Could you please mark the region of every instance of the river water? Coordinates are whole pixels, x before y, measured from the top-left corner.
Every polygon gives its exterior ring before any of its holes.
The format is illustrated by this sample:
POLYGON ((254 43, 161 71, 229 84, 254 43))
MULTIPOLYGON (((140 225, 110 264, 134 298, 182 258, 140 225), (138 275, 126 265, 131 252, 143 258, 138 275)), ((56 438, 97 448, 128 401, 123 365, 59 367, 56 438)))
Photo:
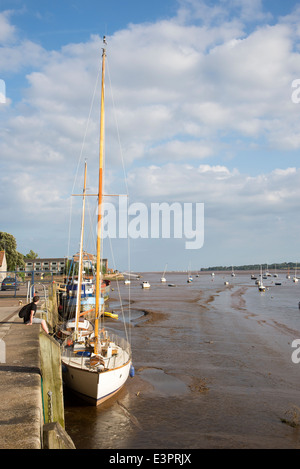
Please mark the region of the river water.
MULTIPOLYGON (((292 362, 293 340, 300 339, 300 283, 295 283, 280 272, 278 278, 271 277, 264 281, 267 291, 260 293, 248 273, 236 273, 236 277, 231 277, 230 273, 215 273, 214 277, 205 272, 188 284, 186 273, 167 273, 167 283, 160 283, 160 273, 143 274, 143 278, 132 280, 130 289, 121 282, 120 289, 124 307, 125 320, 132 347, 135 374, 117 395, 98 407, 88 407, 65 391, 65 409, 66 429, 78 449, 153 449, 296 448, 300 448, 300 394, 299 390, 300 364, 292 362), (151 287, 148 291, 141 288, 141 280, 149 280, 151 287)), ((112 284, 110 308, 119 312, 119 321, 108 319, 106 324, 120 331, 122 324, 116 285, 112 284)))

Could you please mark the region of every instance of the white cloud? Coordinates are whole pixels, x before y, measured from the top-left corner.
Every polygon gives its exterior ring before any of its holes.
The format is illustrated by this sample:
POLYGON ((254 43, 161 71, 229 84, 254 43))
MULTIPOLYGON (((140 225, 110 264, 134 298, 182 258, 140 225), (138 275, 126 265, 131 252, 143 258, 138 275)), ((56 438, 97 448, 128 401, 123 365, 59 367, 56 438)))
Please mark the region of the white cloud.
POLYGON ((7 10, 6 11, 0 12, 0 43, 7 43, 12 42, 15 40, 15 36, 16 30, 15 26, 10 23, 10 19, 11 11, 7 10))
POLYGON ((221 218, 225 217, 230 213, 235 213, 236 217, 240 216, 252 218, 269 214, 278 215, 292 215, 297 208, 300 195, 300 169, 288 168, 283 170, 277 169, 267 174, 252 176, 242 174, 236 169, 231 171, 225 166, 218 165, 214 166, 206 164, 195 167, 190 165, 174 164, 170 164, 163 166, 150 166, 136 169, 129 174, 129 185, 131 196, 135 199, 149 203, 150 201, 172 202, 176 201, 203 202, 207 205, 206 216, 210 217, 210 210, 221 218))
POLYGON ((210 157, 213 153, 213 145, 208 143, 204 143, 196 141, 191 141, 187 142, 174 139, 165 143, 159 144, 153 148, 149 149, 147 154, 152 161, 160 161, 161 159, 169 161, 181 161, 184 159, 188 159, 197 160, 204 159, 210 157))
POLYGON ((1 70, 6 71, 17 71, 23 67, 39 67, 47 59, 47 54, 41 46, 30 41, 24 41, 17 47, 4 47, 1 51, 1 70))

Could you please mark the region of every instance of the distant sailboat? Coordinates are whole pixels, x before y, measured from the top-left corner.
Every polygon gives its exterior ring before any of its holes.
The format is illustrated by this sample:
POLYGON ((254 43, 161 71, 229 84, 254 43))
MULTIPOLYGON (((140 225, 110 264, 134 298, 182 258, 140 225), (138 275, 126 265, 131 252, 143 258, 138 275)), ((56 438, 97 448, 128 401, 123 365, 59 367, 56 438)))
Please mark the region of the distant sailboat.
POLYGON ((163 274, 163 275, 160 280, 160 281, 164 283, 165 281, 166 283, 165 273, 167 268, 167 264, 166 264, 163 274))
POLYGON ((297 273, 297 263, 296 265, 295 272, 295 276, 293 278, 293 282, 296 283, 298 282, 297 273))
POLYGON ((193 278, 190 272, 190 266, 189 264, 188 274, 187 283, 189 283, 193 282, 193 278))
POLYGON ((268 264, 266 264, 266 270, 264 276, 265 274, 265 278, 270 277, 271 277, 271 275, 268 268, 268 264))
POLYGON ((262 273, 262 267, 261 265, 261 270, 260 277, 261 279, 258 284, 258 290, 261 292, 265 292, 266 289, 264 285, 263 286, 262 273))

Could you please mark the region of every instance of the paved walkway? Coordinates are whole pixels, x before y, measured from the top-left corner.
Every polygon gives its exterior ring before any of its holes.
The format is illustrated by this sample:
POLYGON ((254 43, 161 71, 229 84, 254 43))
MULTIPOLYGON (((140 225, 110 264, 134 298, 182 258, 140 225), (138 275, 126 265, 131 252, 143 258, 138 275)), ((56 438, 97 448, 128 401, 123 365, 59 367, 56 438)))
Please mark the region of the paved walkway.
POLYGON ((35 325, 28 327, 24 326, 23 322, 18 316, 19 306, 16 300, 17 305, 0 306, 0 396, 0 449, 41 449, 41 431, 43 420, 41 393, 40 358, 39 353, 39 337, 40 325, 35 325))
MULTIPOLYGON (((3 339, 6 334, 9 330, 13 322, 15 322, 15 319, 18 318, 18 313, 20 308, 15 306, 9 306, 11 307, 5 306, 7 307, 0 307, 0 340, 3 339)), ((21 323, 21 318, 20 321, 21 323)))

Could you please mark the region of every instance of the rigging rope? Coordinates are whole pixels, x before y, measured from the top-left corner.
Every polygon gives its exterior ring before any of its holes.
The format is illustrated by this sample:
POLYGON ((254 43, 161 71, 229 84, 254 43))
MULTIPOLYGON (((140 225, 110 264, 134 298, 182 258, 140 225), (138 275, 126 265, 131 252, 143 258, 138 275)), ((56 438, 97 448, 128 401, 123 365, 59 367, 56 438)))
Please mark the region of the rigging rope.
MULTIPOLYGON (((107 71, 110 87, 111 96, 112 102, 113 114, 115 122, 120 153, 122 165, 124 181, 125 183, 127 199, 127 228, 128 226, 128 220, 129 216, 128 213, 129 195, 129 191, 126 171, 125 166, 123 151, 122 147, 121 142, 118 123, 116 114, 114 97, 112 87, 110 74, 109 67, 109 60, 107 60, 107 71)), ((131 263, 130 240, 127 232, 127 240, 128 262, 128 268, 129 274, 131 271, 131 263)), ((129 283, 129 304, 128 308, 129 316, 129 322, 131 319, 131 288, 129 283)), ((130 333, 129 342, 131 345, 131 335, 130 333)))
MULTIPOLYGON (((124 178, 126 188, 127 202, 127 227, 128 225, 128 208, 129 192, 126 172, 123 153, 120 136, 119 128, 116 115, 114 98, 113 95, 111 82, 109 69, 109 65, 107 62, 107 68, 110 87, 113 111, 113 115, 115 122, 119 147, 124 178)), ((81 149, 78 159, 77 166, 72 189, 73 194, 75 187, 77 181, 79 169, 81 162, 89 125, 90 123, 91 115, 94 104, 97 89, 101 72, 101 64, 99 67, 94 89, 90 108, 87 121, 81 149)), ((123 305, 121 299, 119 283, 117 279, 117 287, 120 300, 121 309, 127 341, 131 344, 131 333, 129 338, 125 322, 123 305)), ((70 258, 71 224, 73 204, 71 196, 70 205, 69 229, 67 257, 70 258)), ((127 234, 128 264, 128 271, 131 272, 130 257, 130 241, 127 234)), ((131 308, 130 285, 129 287, 129 303, 128 307, 129 317, 129 324, 131 319, 131 308)), ((111 239, 108 235, 111 249, 111 252, 114 269, 115 271, 116 269, 115 261, 111 243, 111 239)), ((102 253, 103 251, 103 237, 101 240, 102 253)), ((102 274, 100 280, 100 285, 102 281, 102 274)))
MULTIPOLYGON (((98 72, 96 80, 93 94, 89 112, 82 144, 81 149, 79 156, 75 175, 71 195, 74 191, 78 175, 79 167, 82 160, 83 151, 86 139, 88 129, 90 121, 92 110, 93 109, 96 92, 98 87, 99 79, 101 71, 101 67, 99 64, 98 72)), ((72 198, 71 196, 70 207, 69 228, 68 245, 67 252, 67 256, 69 259, 70 255, 70 247, 71 229, 72 207, 72 198)))

